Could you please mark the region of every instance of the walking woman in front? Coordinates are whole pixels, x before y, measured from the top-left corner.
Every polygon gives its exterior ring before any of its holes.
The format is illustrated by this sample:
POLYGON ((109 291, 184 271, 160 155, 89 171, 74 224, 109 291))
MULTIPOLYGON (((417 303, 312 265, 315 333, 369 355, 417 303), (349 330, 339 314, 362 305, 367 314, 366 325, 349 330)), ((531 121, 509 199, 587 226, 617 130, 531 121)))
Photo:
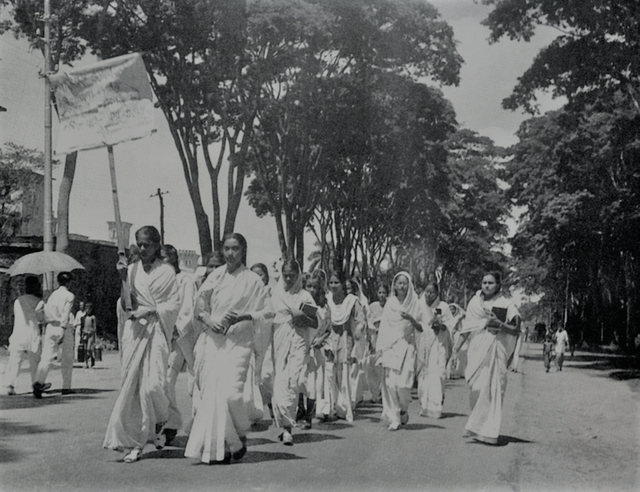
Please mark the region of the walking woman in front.
POLYGON ((388 430, 394 431, 408 422, 408 407, 411 401, 411 390, 415 376, 416 347, 415 342, 416 331, 422 333, 427 321, 427 317, 424 306, 415 292, 410 276, 407 272, 399 272, 394 278, 392 283, 393 295, 386 301, 381 318, 376 348, 377 359, 384 369, 384 381, 382 386, 383 413, 381 417, 389 422, 388 430))
POLYGON ((145 226, 138 230, 135 235, 139 253, 139 260, 128 266, 127 279, 131 289, 132 311, 126 312, 119 306, 119 318, 123 320, 121 335, 121 362, 122 386, 109 422, 103 446, 109 449, 126 449, 130 450, 124 457, 125 462, 134 462, 138 460, 146 443, 158 435, 169 416, 169 400, 167 396, 167 370, 172 332, 178 316, 180 300, 174 268, 161 260, 161 236, 155 227, 145 226))
POLYGON ((353 355, 354 342, 363 337, 366 323, 363 309, 356 296, 347 293, 346 279, 335 271, 329 278, 329 286, 330 294, 327 299, 330 310, 332 329, 337 336, 337 340, 334 364, 335 383, 338 389, 335 411, 338 418, 344 419, 348 422, 353 422, 354 399, 352 395, 356 388, 352 388, 350 375, 352 366, 358 362, 353 355))
POLYGON ((302 288, 302 278, 299 265, 294 259, 288 259, 283 264, 281 281, 271 297, 275 313, 273 328, 274 363, 275 369, 272 404, 276 425, 284 430, 280 438, 285 445, 293 445, 292 428, 296 423, 298 396, 307 376, 306 367, 309 350, 308 346, 309 340, 308 328, 318 328, 318 321, 316 315, 308 316, 303 310, 303 306, 308 306, 315 310, 316 304, 311 294, 302 288))
POLYGON ((229 463, 232 457, 239 461, 246 452, 246 435, 250 426, 246 406, 243 401, 243 388, 253 347, 254 326, 262 320, 273 315, 265 287, 260 277, 246 267, 247 244, 243 236, 237 233, 231 233, 224 236, 223 249, 226 265, 213 271, 199 289, 194 315, 201 329, 194 352, 195 356, 194 371, 200 397, 194 400, 195 414, 192 430, 185 450, 185 456, 199 459, 204 463, 216 462, 229 463))
POLYGON ((512 358, 520 331, 520 315, 512 300, 501 293, 501 274, 492 270, 484 275, 481 289, 469 302, 459 338, 455 348, 456 353, 468 337, 470 339, 467 354, 467 362, 465 377, 470 387, 470 398, 471 412, 467 423, 465 436, 484 443, 497 445, 502 417, 502 407, 507 381, 507 370, 512 358))

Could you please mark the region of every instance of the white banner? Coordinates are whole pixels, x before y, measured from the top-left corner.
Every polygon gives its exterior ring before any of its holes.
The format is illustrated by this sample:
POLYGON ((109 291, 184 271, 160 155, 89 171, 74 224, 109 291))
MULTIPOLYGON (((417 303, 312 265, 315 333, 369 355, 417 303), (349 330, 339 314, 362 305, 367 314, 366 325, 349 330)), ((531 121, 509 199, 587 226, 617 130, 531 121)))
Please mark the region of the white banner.
POLYGON ((116 145, 121 142, 146 137, 156 130, 152 97, 152 92, 142 58, 138 53, 113 58, 49 77, 56 96, 60 125, 56 150, 56 154, 66 154, 76 151, 116 145))

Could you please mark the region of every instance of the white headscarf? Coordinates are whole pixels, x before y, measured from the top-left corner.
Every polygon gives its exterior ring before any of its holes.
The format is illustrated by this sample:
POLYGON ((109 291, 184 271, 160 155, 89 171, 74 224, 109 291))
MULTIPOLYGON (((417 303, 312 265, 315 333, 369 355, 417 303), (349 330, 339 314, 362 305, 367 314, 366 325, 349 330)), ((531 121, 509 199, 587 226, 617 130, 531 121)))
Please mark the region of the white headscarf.
POLYGON ((382 314, 376 348, 377 351, 384 351, 403 338, 412 332, 413 327, 410 321, 403 318, 401 314, 405 312, 412 316, 416 321, 424 325, 425 315, 425 311, 414 288, 409 273, 402 271, 395 275, 392 284, 392 292, 385 304, 382 314), (399 276, 405 276, 408 281, 408 290, 405 298, 401 303, 396 296, 393 287, 399 276))

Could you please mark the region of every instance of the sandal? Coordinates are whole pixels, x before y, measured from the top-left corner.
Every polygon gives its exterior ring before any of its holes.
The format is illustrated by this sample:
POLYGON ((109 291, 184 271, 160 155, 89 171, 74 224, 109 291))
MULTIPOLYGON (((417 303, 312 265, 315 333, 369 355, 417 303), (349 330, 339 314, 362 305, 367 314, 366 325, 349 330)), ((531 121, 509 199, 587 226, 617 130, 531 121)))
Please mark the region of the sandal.
POLYGON ((128 453, 124 456, 123 461, 126 463, 132 463, 138 461, 142 452, 142 450, 138 448, 134 448, 128 453))

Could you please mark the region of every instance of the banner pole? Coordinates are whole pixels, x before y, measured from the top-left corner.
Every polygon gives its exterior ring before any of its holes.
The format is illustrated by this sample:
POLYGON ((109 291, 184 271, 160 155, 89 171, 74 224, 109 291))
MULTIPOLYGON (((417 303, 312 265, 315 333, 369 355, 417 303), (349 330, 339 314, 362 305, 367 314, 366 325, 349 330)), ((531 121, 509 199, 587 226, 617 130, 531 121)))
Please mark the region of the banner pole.
MULTIPOLYGON (((126 265, 127 261, 125 250, 125 239, 122 232, 122 225, 117 188, 115 165, 113 150, 113 146, 107 146, 110 172, 112 189, 112 193, 116 230, 118 249, 118 254, 121 262, 125 263, 126 265)), ((132 311, 132 305, 130 287, 128 280, 125 278, 122 282, 122 288, 121 293, 124 300, 126 311, 132 311)))

